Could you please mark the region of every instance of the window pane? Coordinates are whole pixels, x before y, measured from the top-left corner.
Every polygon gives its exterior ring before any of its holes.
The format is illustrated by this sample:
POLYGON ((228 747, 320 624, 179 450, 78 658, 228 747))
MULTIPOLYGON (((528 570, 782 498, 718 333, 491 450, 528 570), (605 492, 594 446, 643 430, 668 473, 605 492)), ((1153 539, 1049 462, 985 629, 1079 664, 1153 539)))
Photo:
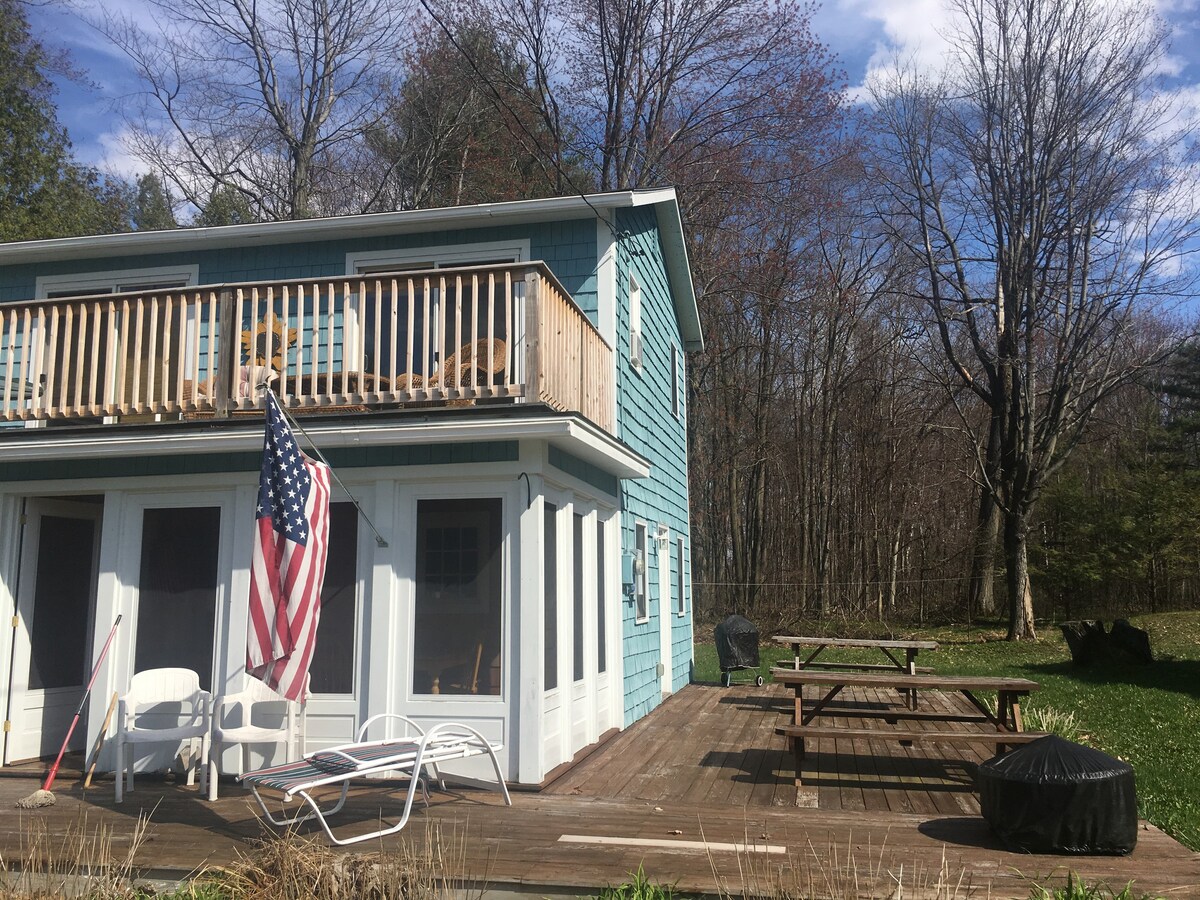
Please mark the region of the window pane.
POLYGON ((330 505, 328 552, 316 644, 310 668, 311 692, 318 693, 353 694, 354 688, 356 620, 358 528, 357 511, 352 503, 341 502, 330 505))
POLYGON ((596 543, 597 573, 597 670, 600 674, 606 671, 606 582, 607 576, 605 566, 605 528, 603 522, 597 522, 596 543))
POLYGON ((149 509, 144 511, 135 662, 135 671, 139 672, 155 668, 180 667, 197 671, 202 689, 210 689, 212 675, 220 513, 220 508, 195 507, 186 508, 149 509))
POLYGON ((677 588, 677 612, 682 616, 686 611, 685 579, 684 540, 680 537, 677 543, 678 551, 677 588))
POLYGON ((45 515, 40 518, 39 543, 30 651, 29 687, 33 689, 47 689, 83 685, 88 673, 87 633, 94 576, 92 561, 96 522, 90 519, 45 515), (70 560, 72 564, 64 565, 64 560, 70 560))
POLYGON ((557 688, 557 532, 556 528, 557 508, 551 504, 544 504, 544 690, 551 690, 557 688))
POLYGON ((573 679, 580 682, 584 675, 584 625, 583 621, 584 611, 583 595, 584 591, 583 564, 583 531, 584 517, 576 513, 573 517, 573 679))
POLYGON ((635 567, 636 617, 640 620, 648 619, 648 570, 647 547, 647 532, 645 524, 636 524, 635 529, 635 567))
POLYGON ((502 615, 502 506, 500 498, 453 500, 421 500, 418 505, 417 530, 417 563, 413 692, 424 694, 500 694, 502 615))

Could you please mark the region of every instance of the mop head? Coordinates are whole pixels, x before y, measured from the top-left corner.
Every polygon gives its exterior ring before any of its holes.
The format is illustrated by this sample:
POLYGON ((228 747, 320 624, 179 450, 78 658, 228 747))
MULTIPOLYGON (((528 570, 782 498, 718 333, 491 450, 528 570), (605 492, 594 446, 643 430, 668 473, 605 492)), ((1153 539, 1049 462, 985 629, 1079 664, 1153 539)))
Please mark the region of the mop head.
POLYGON ((16 807, 26 809, 34 809, 55 805, 56 799, 53 793, 47 790, 39 789, 29 796, 16 801, 16 807))

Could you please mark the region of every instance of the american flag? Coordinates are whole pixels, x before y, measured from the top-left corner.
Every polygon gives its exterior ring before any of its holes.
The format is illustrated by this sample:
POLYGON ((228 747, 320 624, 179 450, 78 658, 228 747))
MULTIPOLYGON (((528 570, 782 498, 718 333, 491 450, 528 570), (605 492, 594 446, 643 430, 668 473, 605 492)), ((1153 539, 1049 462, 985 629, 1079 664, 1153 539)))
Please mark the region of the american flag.
POLYGON ((290 700, 302 700, 315 643, 320 610, 320 597, 327 558, 329 492, 330 474, 327 466, 306 457, 298 447, 272 391, 266 393, 266 428, 256 516, 256 530, 252 557, 247 640, 247 671, 290 700))

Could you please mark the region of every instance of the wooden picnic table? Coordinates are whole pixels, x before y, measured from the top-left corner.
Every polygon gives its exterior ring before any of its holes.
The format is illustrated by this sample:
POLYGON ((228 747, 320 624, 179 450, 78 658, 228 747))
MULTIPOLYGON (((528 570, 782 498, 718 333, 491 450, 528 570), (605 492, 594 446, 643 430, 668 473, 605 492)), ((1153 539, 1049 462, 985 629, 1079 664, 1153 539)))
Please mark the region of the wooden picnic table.
POLYGON ((919 671, 915 664, 919 650, 937 650, 938 642, 928 640, 872 639, 791 636, 787 635, 776 635, 771 639, 777 643, 791 646, 794 658, 794 670, 800 670, 810 668, 900 671, 915 674, 919 671), (888 658, 889 663, 815 662, 828 647, 858 649, 877 649, 888 658), (801 647, 814 649, 805 659, 801 658, 801 647), (904 661, 900 660, 892 651, 904 651, 904 661))
POLYGON ((778 727, 775 731, 788 737, 792 744, 796 769, 795 784, 800 789, 805 738, 884 739, 908 743, 915 741, 938 741, 995 744, 998 754, 1008 746, 1031 741, 1045 735, 1024 731, 1020 707, 1021 698, 1038 689, 1038 683, 1024 679, 999 677, 838 671, 834 672, 773 668, 772 674, 776 682, 790 686, 794 693, 793 724, 778 727), (930 690, 961 693, 978 712, 964 713, 871 706, 830 706, 831 702, 847 687, 889 689, 912 693, 930 690), (883 720, 890 728, 854 728, 843 725, 817 725, 812 722, 817 716, 883 720), (897 725, 902 720, 923 723, 983 724, 988 728, 916 729, 897 725), (993 692, 998 696, 995 712, 975 695, 981 692, 993 692), (818 688, 818 693, 805 705, 804 686, 818 688))

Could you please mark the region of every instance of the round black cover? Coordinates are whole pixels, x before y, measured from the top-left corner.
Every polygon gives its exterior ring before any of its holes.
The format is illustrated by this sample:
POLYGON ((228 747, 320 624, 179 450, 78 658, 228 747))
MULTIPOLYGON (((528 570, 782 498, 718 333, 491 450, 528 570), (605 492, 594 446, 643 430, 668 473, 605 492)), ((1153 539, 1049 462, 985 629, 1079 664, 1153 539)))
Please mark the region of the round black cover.
POLYGON ((1133 851, 1137 836, 1137 812, 1134 773, 1130 765, 1098 751, 1051 734, 1006 754, 992 758, 978 767, 977 778, 982 814, 998 837, 1009 847, 1028 852, 1123 854, 1133 851))
POLYGON ((747 619, 734 613, 726 618, 714 628, 714 639, 721 671, 727 671, 743 668, 755 668, 759 666, 759 634, 757 628, 747 619))

